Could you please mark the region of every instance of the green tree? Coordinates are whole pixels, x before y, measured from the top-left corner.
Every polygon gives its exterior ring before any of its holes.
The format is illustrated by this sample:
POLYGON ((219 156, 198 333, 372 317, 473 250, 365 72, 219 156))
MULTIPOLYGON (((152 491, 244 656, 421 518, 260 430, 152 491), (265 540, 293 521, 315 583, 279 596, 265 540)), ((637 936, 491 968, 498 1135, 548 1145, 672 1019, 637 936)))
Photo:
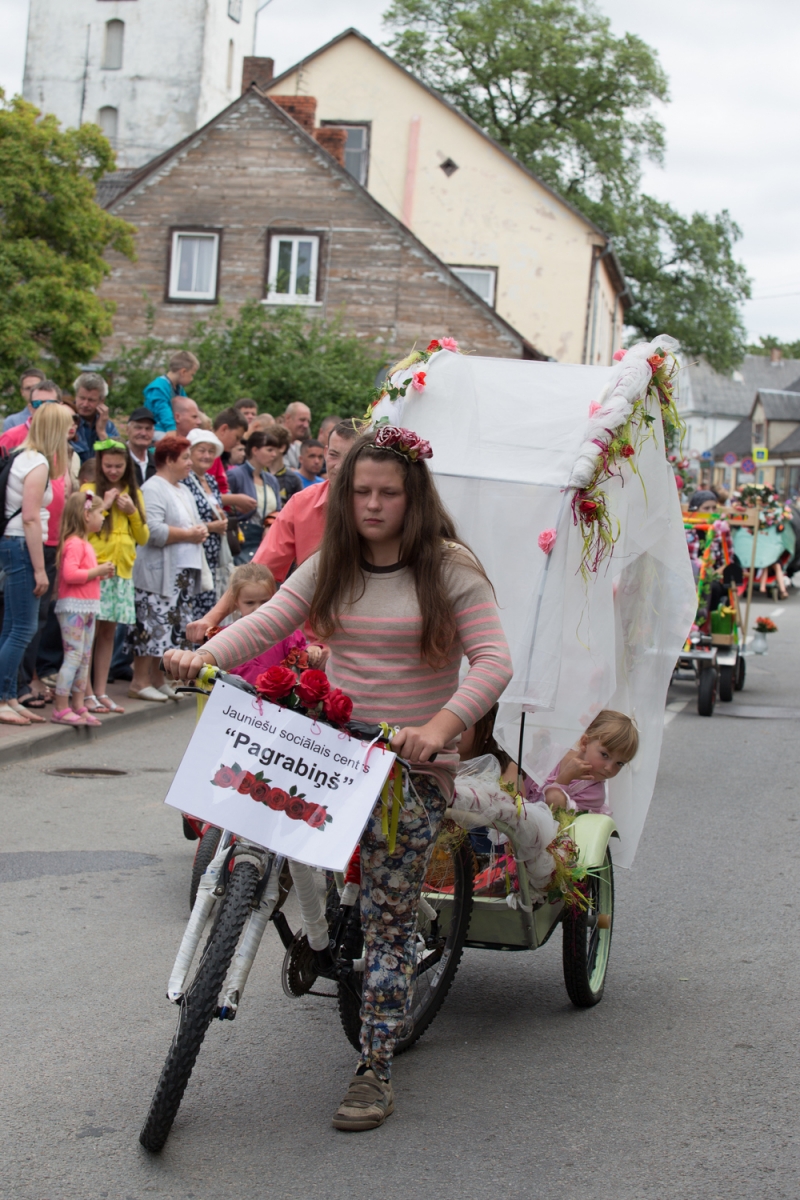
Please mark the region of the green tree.
MULTIPOLYGON (((310 407, 314 425, 326 414, 360 415, 366 408, 381 362, 378 349, 346 331, 340 316, 329 321, 313 320, 300 308, 269 309, 257 301, 246 302, 233 317, 221 310, 209 319, 197 322, 180 347, 193 351, 202 363, 190 392, 199 405, 212 415, 246 395, 257 401, 260 409, 278 416, 291 401, 302 401, 310 407)), ((129 412, 142 404, 142 388, 165 369, 167 360, 176 347, 151 336, 131 347, 107 364, 107 373, 112 383, 112 404, 129 412)))
POLYGON ((667 205, 640 193, 642 161, 663 162, 664 132, 652 106, 668 101, 668 84, 655 51, 635 35, 614 36, 609 22, 589 0, 394 0, 384 18, 397 31, 388 46, 397 59, 458 106, 525 165, 611 235, 634 301, 626 319, 642 337, 666 331, 680 338, 687 353, 704 355, 721 370, 741 360, 745 338, 738 307, 749 294, 749 280, 731 250, 740 232, 726 211, 712 218, 698 212, 686 219, 667 205))
POLYGON ((8 102, 0 89, 0 391, 14 386, 19 371, 37 364, 66 385, 79 363, 90 361, 112 330, 113 304, 101 300, 94 291, 110 270, 102 254, 109 246, 133 259, 133 227, 107 213, 95 202, 95 184, 102 175, 114 168, 114 152, 96 125, 63 130, 54 116, 44 115, 18 96, 8 102))
POLYGON ((773 335, 767 335, 759 338, 759 343, 747 345, 747 352, 751 354, 769 356, 772 350, 779 350, 784 358, 793 359, 800 359, 800 339, 790 342, 784 342, 773 335))

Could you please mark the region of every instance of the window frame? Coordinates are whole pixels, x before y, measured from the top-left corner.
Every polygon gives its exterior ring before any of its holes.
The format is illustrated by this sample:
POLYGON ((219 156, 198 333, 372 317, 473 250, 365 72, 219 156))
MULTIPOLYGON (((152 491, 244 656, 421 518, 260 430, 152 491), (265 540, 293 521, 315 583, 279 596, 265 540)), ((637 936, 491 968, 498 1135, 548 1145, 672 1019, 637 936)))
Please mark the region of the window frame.
POLYGON ((97 124, 109 142, 113 149, 117 150, 117 145, 119 141, 119 107, 112 104, 103 104, 97 111, 97 124), (112 111, 116 113, 116 131, 113 137, 109 136, 103 128, 100 118, 100 114, 105 111, 112 111))
POLYGON ((223 227, 182 225, 176 225, 168 228, 168 246, 165 297, 165 302, 173 304, 216 305, 219 299, 219 288, 223 235, 223 227), (173 271, 177 274, 179 259, 176 253, 178 243, 177 238, 182 235, 187 236, 199 235, 216 237, 216 259, 213 273, 213 295, 201 296, 196 293, 181 295, 173 294, 173 271))
POLYGON ((499 270, 497 266, 482 264, 448 264, 449 267, 464 286, 468 287, 472 293, 489 305, 494 310, 496 310, 496 305, 499 270), (492 276, 492 291, 491 300, 487 301, 457 274, 458 271, 468 271, 488 273, 492 276))
POLYGON ((273 227, 266 230, 266 251, 267 255, 265 281, 265 294, 262 302, 268 304, 307 307, 321 305, 322 265, 324 261, 325 231, 312 229, 273 227), (316 242, 315 274, 312 273, 312 288, 306 298, 295 294, 271 292, 269 284, 277 278, 278 254, 277 242, 281 240, 290 240, 298 242, 304 240, 316 242))
POLYGON ((125 37, 125 21, 118 17, 114 17, 105 21, 104 27, 103 58, 101 70, 106 71, 122 70, 124 61, 125 37), (108 63, 109 49, 109 27, 113 25, 122 27, 119 61, 118 65, 113 66, 108 63))
POLYGON ((366 144, 365 148, 366 162, 366 168, 363 181, 355 179, 361 186, 368 188, 370 162, 371 156, 371 120, 334 120, 320 120, 320 126, 325 127, 356 128, 363 128, 366 133, 366 144))

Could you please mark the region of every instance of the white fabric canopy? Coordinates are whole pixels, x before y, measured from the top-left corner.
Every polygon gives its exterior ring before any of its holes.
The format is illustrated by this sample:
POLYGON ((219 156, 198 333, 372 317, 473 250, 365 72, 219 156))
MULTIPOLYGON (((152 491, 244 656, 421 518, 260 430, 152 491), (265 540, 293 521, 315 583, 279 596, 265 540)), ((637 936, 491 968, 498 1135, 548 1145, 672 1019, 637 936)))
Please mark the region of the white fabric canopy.
MULTIPOLYGON (((622 425, 649 382, 648 356, 674 342, 665 336, 650 345, 637 346, 611 368, 471 357, 440 350, 428 361, 424 391, 409 389, 405 398, 381 400, 372 417, 409 428, 430 442, 434 456, 429 464, 459 532, 480 558, 495 587, 501 616, 513 656, 515 675, 502 700, 496 732, 505 749, 517 759, 520 709, 526 707, 523 768, 540 783, 601 709, 614 708, 634 717, 642 737, 638 756, 609 784, 609 799, 622 841, 614 860, 627 867, 632 861, 653 791, 661 747, 665 696, 674 664, 695 616, 696 596, 673 473, 666 460, 658 404, 650 405, 655 421, 633 459, 604 487, 612 516, 621 526, 613 555, 585 580, 581 574, 582 537, 570 510, 575 487, 589 483, 598 451, 591 437, 622 425), (558 534, 550 556, 538 548, 538 535, 549 528, 558 534), (590 418, 592 401, 603 406, 590 418)), ((411 369, 394 376, 394 384, 411 377, 411 369)))

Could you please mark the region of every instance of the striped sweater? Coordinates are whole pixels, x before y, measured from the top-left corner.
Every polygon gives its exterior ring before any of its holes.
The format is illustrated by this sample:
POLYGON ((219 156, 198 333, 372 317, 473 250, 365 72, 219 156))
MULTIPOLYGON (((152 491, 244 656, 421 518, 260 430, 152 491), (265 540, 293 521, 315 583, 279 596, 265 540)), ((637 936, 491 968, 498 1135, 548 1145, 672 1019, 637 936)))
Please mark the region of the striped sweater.
MULTIPOLYGON (((458 551, 449 559, 445 579, 456 616, 459 638, 445 667, 435 670, 420 660, 421 616, 412 572, 406 567, 365 571, 364 594, 340 614, 340 626, 329 639, 331 656, 327 671, 332 683, 353 699, 355 719, 404 726, 422 726, 445 707, 470 727, 491 708, 511 679, 511 660, 489 583, 469 565, 466 551, 458 551), (471 666, 459 686, 459 667, 464 654, 471 666)), ((204 645, 222 669, 228 669, 258 655, 305 623, 315 588, 319 557, 316 553, 304 562, 271 600, 257 611, 226 628, 204 645)), ((448 797, 452 796, 457 754, 449 749, 423 770, 431 774, 448 797)))

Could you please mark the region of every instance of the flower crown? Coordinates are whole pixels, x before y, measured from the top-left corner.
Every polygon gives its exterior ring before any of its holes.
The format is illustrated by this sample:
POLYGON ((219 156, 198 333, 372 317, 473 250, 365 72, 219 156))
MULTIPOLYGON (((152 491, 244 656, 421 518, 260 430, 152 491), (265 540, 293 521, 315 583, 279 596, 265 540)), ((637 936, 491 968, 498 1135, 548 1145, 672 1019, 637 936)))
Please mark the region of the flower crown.
POLYGON ((413 431, 397 426, 384 425, 378 428, 374 444, 378 448, 391 450, 396 453, 404 456, 413 462, 422 459, 429 459, 434 456, 429 442, 421 438, 413 431))

